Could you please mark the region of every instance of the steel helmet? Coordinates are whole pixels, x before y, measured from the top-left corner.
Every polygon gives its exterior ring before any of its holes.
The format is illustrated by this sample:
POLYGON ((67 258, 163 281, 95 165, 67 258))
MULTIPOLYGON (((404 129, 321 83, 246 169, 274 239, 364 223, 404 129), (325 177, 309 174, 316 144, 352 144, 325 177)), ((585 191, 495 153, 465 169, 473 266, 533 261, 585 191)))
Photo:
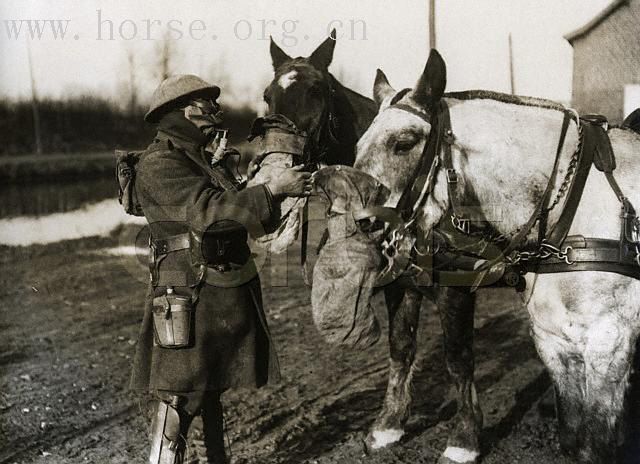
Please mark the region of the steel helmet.
POLYGON ((205 96, 214 100, 220 95, 220 87, 213 85, 194 75, 175 75, 169 77, 162 82, 154 92, 151 99, 151 103, 149 111, 145 115, 144 120, 151 123, 155 123, 166 110, 169 105, 179 99, 194 94, 201 96, 205 96))

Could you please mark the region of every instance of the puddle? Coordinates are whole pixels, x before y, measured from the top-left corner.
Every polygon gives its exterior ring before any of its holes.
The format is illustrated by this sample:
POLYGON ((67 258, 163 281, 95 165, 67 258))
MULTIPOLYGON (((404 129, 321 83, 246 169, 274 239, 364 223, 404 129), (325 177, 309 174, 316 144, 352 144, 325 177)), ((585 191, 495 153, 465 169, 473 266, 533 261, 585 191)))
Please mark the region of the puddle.
POLYGON ((14 246, 26 246, 36 244, 46 244, 65 240, 76 239, 93 236, 105 236, 122 224, 138 224, 142 225, 146 223, 144 218, 127 215, 117 201, 113 199, 108 199, 71 211, 38 216, 23 216, 0 220, 0 244, 14 246))

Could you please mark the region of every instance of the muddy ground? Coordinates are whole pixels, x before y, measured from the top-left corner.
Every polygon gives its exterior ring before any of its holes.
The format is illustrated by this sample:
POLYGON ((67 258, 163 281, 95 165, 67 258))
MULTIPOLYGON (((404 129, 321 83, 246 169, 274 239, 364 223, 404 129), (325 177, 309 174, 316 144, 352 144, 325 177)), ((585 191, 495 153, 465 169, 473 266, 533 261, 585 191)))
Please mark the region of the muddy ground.
MULTIPOLYGON (((108 251, 121 244, 131 244, 131 230, 122 229, 110 237, 77 240, 49 245, 0 249, 2 307, 0 357, 0 463, 145 463, 147 450, 147 425, 141 412, 146 398, 129 393, 127 386, 145 290, 146 268, 129 256, 116 256, 108 251)), ((287 279, 273 274, 287 262, 282 258, 262 270, 265 303, 271 329, 279 351, 283 374, 283 383, 256 391, 238 391, 225 393, 226 419, 233 463, 434 463, 444 446, 456 407, 443 361, 442 344, 437 314, 432 303, 424 303, 419 336, 419 362, 421 367, 414 380, 415 402, 405 438, 396 446, 365 458, 361 441, 380 408, 386 382, 388 342, 384 339, 367 351, 349 351, 326 345, 316 332, 311 319, 309 290, 301 280, 296 249, 290 252, 287 279)), ((520 463, 563 464, 558 451, 555 419, 541 415, 537 403, 550 384, 528 335, 527 315, 516 294, 509 290, 482 290, 476 320, 476 372, 479 395, 485 414, 484 451, 486 464, 520 463)), ((381 320, 387 322, 380 300, 376 300, 381 320)))

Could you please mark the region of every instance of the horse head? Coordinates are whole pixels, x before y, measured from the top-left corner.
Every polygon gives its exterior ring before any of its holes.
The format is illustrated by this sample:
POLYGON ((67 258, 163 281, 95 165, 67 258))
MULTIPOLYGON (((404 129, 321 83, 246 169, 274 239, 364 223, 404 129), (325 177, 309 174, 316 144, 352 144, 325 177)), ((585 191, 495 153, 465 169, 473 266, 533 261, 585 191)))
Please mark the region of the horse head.
POLYGON ((328 68, 333 59, 336 37, 335 29, 330 35, 310 56, 293 58, 288 55, 271 39, 270 50, 275 77, 265 89, 264 98, 270 114, 281 114, 293 122, 298 129, 305 132, 309 136, 306 148, 308 160, 314 163, 352 165, 354 160, 354 152, 340 155, 345 159, 335 159, 337 146, 341 144, 338 113, 341 109, 338 94, 342 89, 334 77, 329 73, 328 68))
POLYGON ((391 194, 386 206, 396 207, 400 198, 417 173, 432 129, 432 118, 444 93, 446 82, 446 66, 438 51, 432 50, 426 65, 414 88, 397 91, 390 85, 384 73, 378 69, 374 84, 374 98, 379 108, 378 114, 358 143, 356 160, 354 167, 376 178, 391 190, 391 194))
MULTIPOLYGON (((270 50, 274 72, 274 78, 264 91, 264 98, 268 106, 268 114, 265 118, 274 132, 288 132, 287 136, 271 137, 274 141, 267 151, 263 149, 261 167, 252 183, 261 183, 293 164, 304 164, 311 170, 316 170, 320 165, 331 164, 353 165, 356 143, 375 115, 375 106, 374 102, 341 85, 329 72, 328 68, 332 61, 335 46, 336 34, 334 30, 308 57, 292 58, 271 39, 270 50)), ((298 212, 307 200, 299 199, 287 199, 282 203, 280 227, 272 234, 266 236, 259 241, 270 245, 271 252, 278 253, 283 251, 295 240, 300 224, 298 212)))

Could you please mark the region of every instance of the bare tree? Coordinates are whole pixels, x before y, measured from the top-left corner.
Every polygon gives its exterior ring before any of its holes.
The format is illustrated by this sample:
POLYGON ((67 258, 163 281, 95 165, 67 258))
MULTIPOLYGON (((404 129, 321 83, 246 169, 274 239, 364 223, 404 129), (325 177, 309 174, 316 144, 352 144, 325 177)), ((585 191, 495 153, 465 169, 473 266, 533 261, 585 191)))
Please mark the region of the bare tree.
POLYGON ((136 69, 135 54, 134 50, 131 48, 127 50, 128 74, 129 80, 128 84, 129 98, 128 107, 128 111, 131 117, 135 116, 138 103, 138 94, 136 82, 136 69))
POLYGON ((233 104, 238 97, 236 93, 237 90, 226 67, 227 60, 225 54, 221 53, 217 59, 209 65, 207 75, 203 77, 222 89, 222 96, 221 100, 225 102, 225 104, 233 104))
POLYGON ((159 44, 158 55, 158 66, 157 71, 161 82, 172 74, 174 47, 169 31, 167 30, 159 44))

